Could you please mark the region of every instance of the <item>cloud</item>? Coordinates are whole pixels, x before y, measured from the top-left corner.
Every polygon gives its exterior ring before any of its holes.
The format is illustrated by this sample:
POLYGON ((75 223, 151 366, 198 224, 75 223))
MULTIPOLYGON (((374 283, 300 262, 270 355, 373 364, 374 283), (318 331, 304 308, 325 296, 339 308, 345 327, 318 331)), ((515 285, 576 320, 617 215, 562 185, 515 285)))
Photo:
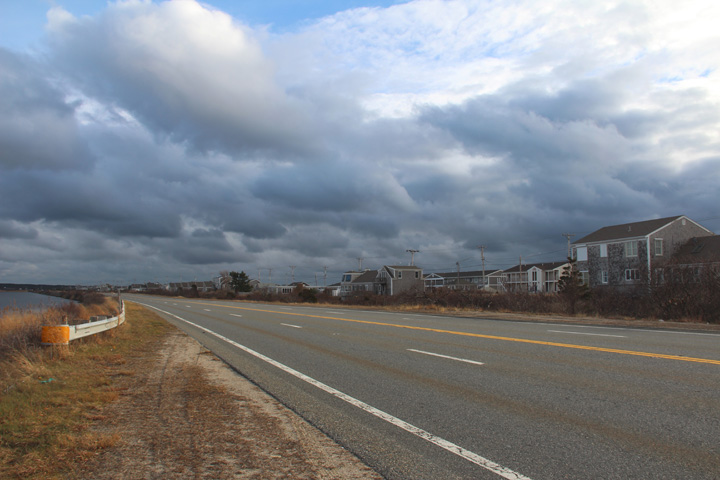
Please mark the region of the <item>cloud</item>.
POLYGON ((24 225, 18 222, 12 221, 6 221, 0 220, 0 239, 7 240, 21 239, 24 240, 31 240, 38 237, 38 233, 36 229, 29 225, 24 225))
POLYGON ((42 76, 42 69, 35 61, 0 48, 0 110, 4 113, 0 117, 0 166, 4 169, 19 169, 74 170, 92 167, 93 158, 80 137, 76 120, 74 116, 74 106, 65 102, 63 93, 48 80, 42 76))
POLYGON ((276 153, 306 155, 317 148, 307 141, 309 125, 301 102, 287 95, 274 81, 272 64, 263 54, 260 46, 250 30, 221 11, 211 9, 193 1, 161 2, 161 4, 126 2, 112 4, 98 17, 74 18, 58 7, 50 11, 48 24, 55 62, 71 80, 74 86, 106 103, 117 102, 154 132, 203 152, 219 150, 239 156, 276 153))
POLYGON ((247 25, 208 5, 192 1, 111 3, 98 15, 77 17, 57 7, 49 10, 45 50, 28 56, 0 49, 0 235, 3 239, 0 266, 4 278, 35 279, 75 282, 204 279, 221 270, 270 271, 279 279, 295 264, 297 278, 309 280, 326 266, 335 277, 363 257, 365 267, 408 262, 407 248, 420 249, 416 261, 429 270, 453 270, 457 261, 468 267, 479 263, 479 244, 485 245, 488 264, 510 266, 521 255, 546 261, 564 258, 566 243, 559 233, 590 231, 605 225, 684 213, 697 220, 716 217, 720 109, 719 55, 712 45, 712 18, 720 18, 715 2, 679 9, 671 2, 582 4, 561 0, 548 3, 418 0, 388 7, 351 9, 277 33, 271 27, 247 25))

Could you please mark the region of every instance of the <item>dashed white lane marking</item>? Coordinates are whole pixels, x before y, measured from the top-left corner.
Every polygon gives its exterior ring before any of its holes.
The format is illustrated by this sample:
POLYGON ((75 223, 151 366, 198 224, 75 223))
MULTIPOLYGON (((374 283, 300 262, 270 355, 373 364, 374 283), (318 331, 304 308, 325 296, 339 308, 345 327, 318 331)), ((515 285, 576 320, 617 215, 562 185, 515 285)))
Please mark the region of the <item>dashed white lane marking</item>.
POLYGON ((300 329, 304 327, 296 325, 295 325, 283 323, 280 324, 284 326, 300 329))
POLYGON ((509 480, 531 480, 530 478, 472 452, 444 439, 412 425, 387 413, 346 394, 266 356, 217 333, 180 317, 151 305, 142 304, 178 319, 226 342, 278 368, 287 373, 377 417, 443 449, 509 480))
POLYGON ((478 365, 484 365, 484 363, 471 360, 454 357, 436 353, 423 351, 414 349, 406 349, 409 351, 423 354, 433 356, 449 359, 462 362, 467 363, 478 365))
POLYGON ((242 317, 242 315, 238 314, 229 314, 229 315, 237 317, 242 317))
POLYGON ((203 309, 204 311, 211 312, 211 310, 209 309, 203 309))
POLYGON ((186 308, 191 308, 191 306, 189 305, 185 305, 186 308))
POLYGON ((608 337, 623 338, 628 338, 625 336, 618 335, 602 334, 590 333, 580 332, 562 331, 552 330, 548 330, 548 332, 556 333, 573 334, 577 335, 596 336, 608 337))

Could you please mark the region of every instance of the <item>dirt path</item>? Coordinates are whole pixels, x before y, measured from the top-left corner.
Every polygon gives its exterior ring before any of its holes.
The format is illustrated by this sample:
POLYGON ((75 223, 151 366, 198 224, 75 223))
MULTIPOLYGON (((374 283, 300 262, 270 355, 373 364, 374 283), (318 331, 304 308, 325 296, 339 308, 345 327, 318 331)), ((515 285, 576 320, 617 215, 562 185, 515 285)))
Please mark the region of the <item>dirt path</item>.
POLYGON ((382 478, 349 453, 242 377, 182 332, 175 331, 167 336, 161 349, 145 358, 130 359, 123 365, 121 398, 109 406, 104 414, 106 418, 98 428, 106 433, 119 435, 120 440, 115 446, 104 451, 80 472, 79 478, 92 479, 140 478, 147 479, 281 479, 378 479, 382 478))

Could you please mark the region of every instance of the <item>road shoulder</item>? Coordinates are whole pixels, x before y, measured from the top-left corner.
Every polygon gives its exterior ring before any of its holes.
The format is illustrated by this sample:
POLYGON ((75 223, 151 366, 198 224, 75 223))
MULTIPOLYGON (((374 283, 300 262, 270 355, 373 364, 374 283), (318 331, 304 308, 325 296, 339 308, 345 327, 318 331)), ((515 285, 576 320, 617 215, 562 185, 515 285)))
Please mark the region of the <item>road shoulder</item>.
POLYGON ((239 375, 193 339, 178 330, 172 330, 157 351, 144 357, 128 359, 122 370, 134 372, 119 379, 120 399, 109 405, 103 413, 104 420, 96 424, 95 428, 109 434, 117 434, 121 439, 116 445, 104 451, 84 467, 78 477, 90 479, 138 478, 214 478, 381 479, 378 475, 354 456, 247 380, 239 375))

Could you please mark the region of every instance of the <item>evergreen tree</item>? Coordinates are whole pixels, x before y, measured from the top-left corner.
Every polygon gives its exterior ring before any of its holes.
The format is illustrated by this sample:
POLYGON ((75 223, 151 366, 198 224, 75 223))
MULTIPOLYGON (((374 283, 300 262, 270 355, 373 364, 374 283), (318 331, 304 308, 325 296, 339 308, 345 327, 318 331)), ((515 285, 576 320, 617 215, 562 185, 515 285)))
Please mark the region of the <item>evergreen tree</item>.
POLYGON ((575 260, 568 258, 569 265, 565 267, 561 276, 558 282, 558 290, 561 297, 565 299, 568 309, 568 313, 574 315, 578 301, 588 298, 590 294, 589 286, 584 282, 581 275, 576 266, 575 260))
POLYGON ((248 292, 252 291, 252 287, 249 282, 249 278, 244 271, 238 272, 233 271, 229 273, 231 279, 230 284, 235 292, 248 292))

